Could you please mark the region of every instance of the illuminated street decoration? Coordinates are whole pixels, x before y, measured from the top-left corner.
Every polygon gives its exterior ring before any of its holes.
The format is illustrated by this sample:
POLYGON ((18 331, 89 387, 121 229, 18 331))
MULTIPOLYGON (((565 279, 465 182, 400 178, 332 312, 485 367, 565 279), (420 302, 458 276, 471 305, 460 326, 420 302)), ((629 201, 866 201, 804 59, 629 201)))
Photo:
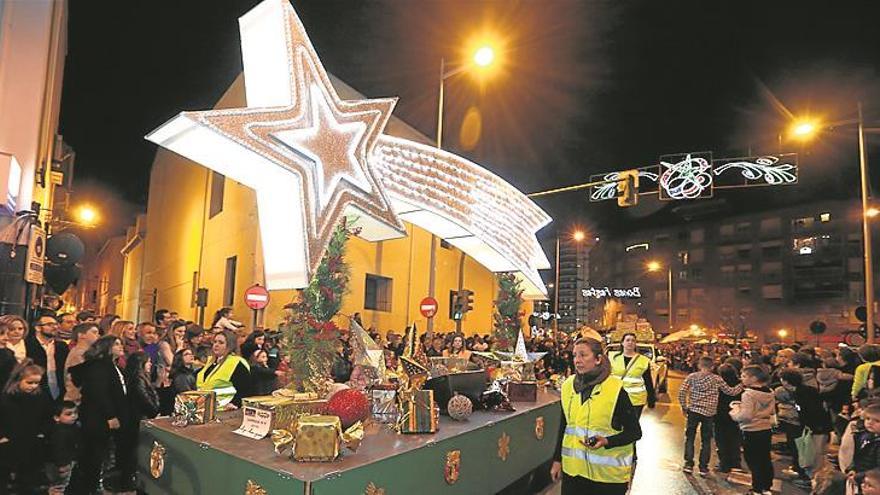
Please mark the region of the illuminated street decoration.
POLYGON ((395 103, 393 98, 342 100, 335 90, 300 21, 287 0, 265 0, 239 19, 247 106, 240 108, 181 113, 148 135, 149 140, 256 190, 267 288, 274 290, 304 287, 320 261, 334 227, 344 218, 356 218, 363 238, 372 242, 406 235, 403 220, 423 228, 455 245, 492 271, 512 271, 524 282, 525 297, 540 297, 547 293, 537 270, 551 267, 534 234, 551 221, 550 217, 514 187, 483 168, 456 155, 383 133, 395 103))
POLYGON ((607 287, 590 287, 581 289, 581 296, 585 298, 590 298, 590 297, 598 299, 610 297, 621 298, 626 298, 633 299, 642 297, 639 285, 628 288, 611 288, 607 287))
MULTIPOLYGON (((710 152, 660 156, 660 165, 639 168, 639 194, 658 193, 661 200, 685 200, 711 197, 714 190, 744 187, 789 185, 797 183, 798 169, 796 154, 769 155, 741 158, 712 159, 710 152)), ((590 201, 594 202, 617 198, 618 193, 616 180, 620 177, 617 171, 590 177, 592 181, 606 181, 606 183, 591 188, 590 201)))

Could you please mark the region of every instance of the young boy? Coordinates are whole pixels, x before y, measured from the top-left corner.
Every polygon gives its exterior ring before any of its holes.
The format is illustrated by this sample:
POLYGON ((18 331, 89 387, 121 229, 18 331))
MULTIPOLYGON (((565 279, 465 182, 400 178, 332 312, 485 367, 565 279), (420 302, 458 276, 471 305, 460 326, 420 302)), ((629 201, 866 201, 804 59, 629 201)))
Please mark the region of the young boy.
POLYGON ((880 467, 880 402, 870 402, 862 410, 862 424, 857 426, 853 429, 854 447, 854 452, 851 463, 846 469, 849 476, 855 477, 870 470, 880 467))
POLYGON ((880 495, 880 469, 875 468, 866 472, 861 483, 861 495, 880 495))
MULTIPOLYGON (((808 472, 814 473, 822 469, 825 461, 825 454, 832 426, 830 414, 820 397, 818 390, 806 384, 803 380, 803 374, 796 369, 785 369, 779 375, 782 387, 791 393, 794 398, 799 421, 802 426, 810 429, 813 454, 813 458, 805 462, 808 472)), ((803 476, 795 480, 795 484, 803 488, 809 488, 809 478, 803 476)))
POLYGON ((78 412, 76 404, 71 401, 64 401, 57 405, 54 417, 54 424, 50 432, 50 461, 47 467, 47 472, 50 484, 49 495, 63 495, 69 483, 80 442, 80 432, 77 423, 78 412))
POLYGON ((678 399, 687 418, 684 459, 684 465, 683 470, 687 473, 693 472, 696 430, 699 425, 701 438, 699 465, 700 474, 706 477, 709 473, 708 463, 710 459, 712 438, 720 391, 728 395, 738 395, 742 390, 742 386, 731 387, 718 375, 711 372, 714 362, 712 358, 704 356, 699 359, 698 364, 699 371, 689 374, 684 381, 679 391, 678 399))
POLYGON ((738 422, 743 433, 743 451, 746 462, 752 474, 752 494, 770 495, 774 474, 773 466, 770 457, 772 418, 775 411, 775 402, 774 395, 767 385, 769 381, 769 374, 764 368, 758 365, 751 365, 744 368, 742 372, 742 382, 745 387, 740 404, 733 403, 730 414, 731 418, 738 422))

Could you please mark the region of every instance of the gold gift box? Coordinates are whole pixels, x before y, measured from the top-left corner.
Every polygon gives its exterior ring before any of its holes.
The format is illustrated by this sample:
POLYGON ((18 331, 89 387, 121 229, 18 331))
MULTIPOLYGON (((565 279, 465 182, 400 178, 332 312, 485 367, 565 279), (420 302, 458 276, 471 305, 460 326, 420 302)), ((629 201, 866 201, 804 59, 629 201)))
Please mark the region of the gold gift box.
POLYGON ((438 428, 439 416, 439 411, 435 402, 433 390, 418 390, 412 392, 410 396, 401 400, 401 406, 400 433, 436 433, 438 428))
POLYGON ((320 415, 303 415, 298 418, 295 431, 295 444, 293 454, 293 458, 298 461, 309 462, 324 462, 336 460, 340 452, 341 435, 342 431, 340 419, 336 416, 320 415))
POLYGON ((307 396, 283 397, 268 395, 266 396, 256 396, 243 399, 242 405, 273 411, 273 416, 271 429, 283 429, 293 431, 298 417, 303 414, 323 414, 328 400, 322 399, 317 399, 317 395, 307 396))
POLYGON ((174 411, 174 416, 185 425, 200 425, 205 424, 215 419, 217 402, 215 391, 187 391, 179 393, 175 398, 174 411))

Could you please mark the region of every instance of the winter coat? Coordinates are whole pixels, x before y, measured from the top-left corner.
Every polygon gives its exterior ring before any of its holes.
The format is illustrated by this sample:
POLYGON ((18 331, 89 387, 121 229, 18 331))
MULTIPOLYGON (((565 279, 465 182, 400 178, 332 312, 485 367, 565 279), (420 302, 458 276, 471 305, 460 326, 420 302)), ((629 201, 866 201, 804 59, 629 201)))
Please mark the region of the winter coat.
POLYGON ((782 422, 793 425, 800 425, 800 417, 796 405, 794 393, 782 386, 778 386, 774 391, 777 409, 777 417, 780 422, 782 422))
POLYGON ((20 466, 33 466, 44 462, 46 453, 46 434, 51 424, 53 413, 53 404, 51 399, 47 394, 39 393, 32 394, 18 393, 0 395, 0 438, 7 438, 8 442, 0 443, 0 465, 14 471, 20 466))
POLYGON ((131 413, 131 419, 135 422, 144 419, 154 418, 159 413, 159 401, 157 393, 155 389, 148 379, 143 373, 139 373, 136 378, 127 380, 128 396, 130 401, 131 413))
POLYGON ((132 420, 132 412, 129 398, 121 377, 121 373, 109 358, 88 360, 69 369, 73 379, 73 383, 80 388, 82 397, 79 414, 84 435, 97 434, 109 434, 108 420, 115 418, 119 420, 121 424, 129 424, 132 420))
POLYGON ((13 369, 18 364, 13 351, 7 348, 0 348, 0 390, 4 389, 13 369))
POLYGON ((172 377, 172 385, 175 395, 187 391, 193 391, 197 389, 196 382, 196 370, 190 368, 185 367, 174 370, 172 377))
POLYGON ((734 402, 731 406, 731 410, 730 415, 733 420, 739 423, 741 431, 761 431, 770 430, 773 424, 772 417, 775 412, 775 401, 773 393, 768 387, 753 388, 748 387, 743 391, 742 400, 738 403, 734 402))
POLYGON ((826 433, 830 433, 833 429, 830 415, 820 398, 819 392, 813 388, 805 385, 801 385, 796 388, 794 395, 795 401, 797 406, 800 423, 811 430, 813 434, 826 433))
POLYGON ((880 467, 880 435, 871 433, 863 429, 863 425, 859 424, 853 429, 854 445, 855 449, 854 452, 852 465, 847 469, 861 473, 875 468, 880 467))
POLYGON ((269 395, 277 388, 277 378, 274 372, 266 366, 256 364, 252 364, 250 369, 251 373, 251 379, 252 393, 257 396, 262 395, 269 395))
MULTIPOLYGON (((54 360, 56 381, 59 391, 59 398, 64 397, 65 393, 65 365, 69 350, 68 345, 64 342, 60 340, 54 340, 54 360)), ((27 357, 33 360, 34 363, 48 370, 46 352, 32 331, 25 339, 27 357)), ((42 389, 48 394, 49 388, 47 374, 44 374, 41 384, 42 389)))

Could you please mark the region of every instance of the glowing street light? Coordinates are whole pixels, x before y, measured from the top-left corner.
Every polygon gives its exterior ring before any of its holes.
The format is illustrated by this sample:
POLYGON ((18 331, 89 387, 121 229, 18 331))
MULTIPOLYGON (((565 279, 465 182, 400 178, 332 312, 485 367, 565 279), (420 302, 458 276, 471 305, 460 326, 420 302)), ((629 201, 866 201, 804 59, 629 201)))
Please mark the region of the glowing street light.
MULTIPOLYGON (((668 307, 668 316, 669 330, 671 333, 674 329, 674 317, 673 313, 674 309, 672 268, 671 264, 667 268, 667 285, 668 307)), ((651 261, 647 262, 645 266, 648 272, 660 272, 663 268, 663 264, 655 259, 651 261)), ((691 328, 693 330, 696 325, 692 325, 691 328)))
POLYGON ((572 239, 577 242, 582 242, 585 238, 585 233, 582 231, 577 230, 579 231, 575 231, 572 235, 572 239))
POLYGON ((801 121, 794 124, 791 130, 791 134, 795 137, 799 139, 807 139, 813 136, 817 132, 818 128, 815 122, 811 121, 801 121))
POLYGON ((787 337, 788 333, 788 332, 785 328, 778 330, 778 332, 777 333, 780 339, 783 340, 787 337))
POLYGON ((865 212, 865 216, 869 218, 873 218, 878 216, 879 214, 880 216, 880 209, 879 209, 875 207, 869 207, 865 212))
POLYGON ((477 66, 485 68, 491 66, 495 59, 495 51, 491 46, 487 45, 483 45, 477 49, 474 53, 473 57, 473 61, 477 66))
POLYGON ((76 213, 76 217, 79 223, 86 225, 92 225, 97 222, 98 215, 97 211, 92 207, 88 205, 82 205, 77 209, 76 213))
POLYGON ((661 270, 662 269, 662 265, 660 262, 656 261, 651 261, 647 263, 646 267, 649 272, 657 272, 661 270))

